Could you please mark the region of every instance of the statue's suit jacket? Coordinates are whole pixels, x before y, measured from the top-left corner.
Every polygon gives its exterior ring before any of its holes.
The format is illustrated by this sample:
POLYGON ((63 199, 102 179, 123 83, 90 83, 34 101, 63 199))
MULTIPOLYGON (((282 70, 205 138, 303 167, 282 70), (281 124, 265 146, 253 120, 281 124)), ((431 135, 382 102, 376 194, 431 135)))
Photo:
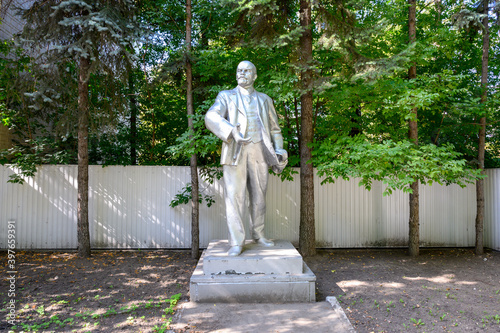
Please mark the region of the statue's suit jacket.
MULTIPOLYGON (((240 133, 245 136, 247 125, 247 118, 241 94, 237 88, 231 90, 221 91, 218 95, 215 102, 208 111, 205 116, 206 127, 223 141, 221 155, 221 165, 237 165, 241 152, 231 134, 231 132, 235 126, 240 125, 240 133), (239 153, 234 159, 235 153, 239 153)), ((263 138, 264 154, 268 165, 273 166, 279 163, 275 150, 283 148, 283 138, 279 127, 277 115, 271 98, 265 94, 255 91, 258 102, 258 112, 263 128, 263 138)))

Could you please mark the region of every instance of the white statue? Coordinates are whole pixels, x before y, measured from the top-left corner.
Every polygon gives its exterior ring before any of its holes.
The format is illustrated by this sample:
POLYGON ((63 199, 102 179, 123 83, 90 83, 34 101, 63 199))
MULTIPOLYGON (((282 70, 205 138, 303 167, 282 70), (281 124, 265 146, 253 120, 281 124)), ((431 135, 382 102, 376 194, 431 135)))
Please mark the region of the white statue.
POLYGON ((236 77, 238 86, 232 90, 222 91, 218 94, 215 102, 208 111, 205 117, 206 127, 223 141, 221 159, 225 189, 226 218, 229 231, 229 242, 231 247, 228 256, 238 256, 242 251, 245 239, 245 232, 242 218, 247 188, 249 193, 250 213, 249 225, 252 239, 265 246, 274 246, 273 242, 265 238, 263 233, 266 205, 265 198, 270 166, 277 173, 281 172, 287 164, 288 154, 283 148, 283 138, 279 127, 277 115, 271 98, 265 94, 256 91, 253 86, 257 76, 256 68, 250 61, 243 61, 238 65, 236 77))

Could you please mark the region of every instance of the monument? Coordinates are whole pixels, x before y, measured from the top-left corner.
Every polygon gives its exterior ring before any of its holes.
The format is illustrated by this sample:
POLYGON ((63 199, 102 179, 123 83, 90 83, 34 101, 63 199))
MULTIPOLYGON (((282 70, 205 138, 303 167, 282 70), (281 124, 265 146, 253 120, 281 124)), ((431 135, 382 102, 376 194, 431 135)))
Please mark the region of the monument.
POLYGON ((206 114, 205 121, 207 128, 222 140, 221 163, 223 167, 224 193, 230 247, 228 255, 236 256, 241 253, 245 239, 245 232, 243 219, 246 191, 248 190, 250 206, 250 215, 249 226, 252 239, 257 243, 267 246, 274 246, 273 242, 264 237, 264 221, 266 206, 265 198, 269 173, 268 170, 271 166, 275 172, 280 173, 286 165, 288 156, 283 147, 283 139, 279 125, 277 115, 270 97, 255 90, 253 86, 257 76, 257 69, 250 61, 243 61, 238 65, 236 76, 238 86, 232 90, 221 91, 218 95, 215 102, 206 114))
POLYGON ((277 173, 281 173, 287 164, 288 154, 283 148, 283 139, 276 112, 271 97, 256 91, 253 86, 258 74, 256 68, 250 61, 242 61, 237 68, 236 79, 238 84, 236 88, 220 92, 205 117, 206 127, 222 140, 221 163, 223 167, 224 193, 229 240, 212 241, 204 252, 191 278, 190 288, 191 300, 197 302, 311 302, 315 300, 315 276, 303 261, 295 247, 288 241, 272 241, 264 236, 266 204, 265 198, 270 167, 277 173), (248 191, 250 240, 246 240, 244 215, 247 191, 248 191))

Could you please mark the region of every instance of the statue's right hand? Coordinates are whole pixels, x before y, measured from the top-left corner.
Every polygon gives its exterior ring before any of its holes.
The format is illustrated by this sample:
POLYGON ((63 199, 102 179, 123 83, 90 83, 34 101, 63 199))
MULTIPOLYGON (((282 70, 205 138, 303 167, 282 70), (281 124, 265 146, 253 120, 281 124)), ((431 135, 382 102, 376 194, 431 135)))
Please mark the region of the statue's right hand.
POLYGON ((234 140, 235 140, 237 144, 247 144, 250 142, 251 138, 244 138, 239 131, 239 129, 238 127, 234 127, 232 131, 232 136, 234 140))

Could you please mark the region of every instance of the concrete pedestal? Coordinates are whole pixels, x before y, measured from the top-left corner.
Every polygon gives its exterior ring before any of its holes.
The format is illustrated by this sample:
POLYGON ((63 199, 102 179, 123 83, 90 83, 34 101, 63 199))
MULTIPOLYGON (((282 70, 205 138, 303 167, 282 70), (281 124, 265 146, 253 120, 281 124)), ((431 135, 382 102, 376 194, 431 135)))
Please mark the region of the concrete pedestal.
POLYGON ((203 254, 191 278, 190 285, 191 302, 218 302, 227 303, 236 302, 240 303, 269 302, 315 302, 315 283, 316 277, 303 261, 301 256, 290 242, 278 240, 272 248, 249 242, 245 244, 243 251, 239 256, 233 257, 226 256, 229 249, 228 240, 212 241, 203 254))

